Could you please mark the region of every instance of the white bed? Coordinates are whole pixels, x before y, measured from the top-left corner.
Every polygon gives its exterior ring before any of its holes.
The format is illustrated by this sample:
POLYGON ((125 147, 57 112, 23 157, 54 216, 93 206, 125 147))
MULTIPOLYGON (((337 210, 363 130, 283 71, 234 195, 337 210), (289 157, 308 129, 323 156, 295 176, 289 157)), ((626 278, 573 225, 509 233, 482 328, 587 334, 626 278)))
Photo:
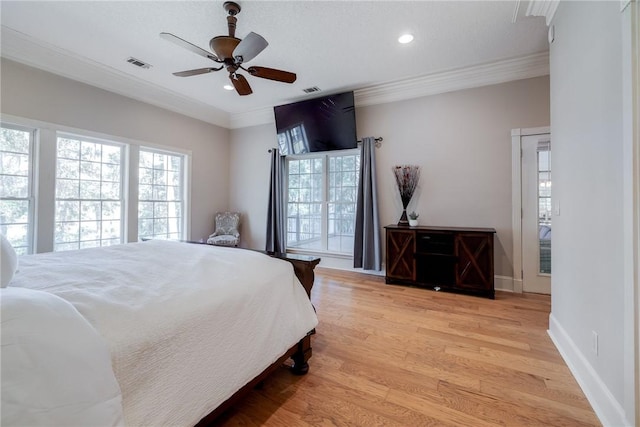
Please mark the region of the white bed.
MULTIPOLYGON (((124 424, 128 426, 151 425, 193 425, 273 363, 318 324, 306 292, 296 277, 291 264, 257 252, 229 248, 164 241, 149 241, 109 247, 24 256, 19 260, 19 268, 8 288, 2 290, 2 375, 2 425, 20 424, 20 417, 42 408, 21 408, 19 402, 30 399, 30 383, 20 376, 29 375, 28 363, 35 363, 34 374, 45 369, 38 359, 50 359, 57 351, 43 352, 20 345, 30 330, 41 329, 46 336, 70 330, 65 326, 56 327, 55 313, 49 321, 34 315, 43 306, 70 303, 80 315, 78 325, 86 320, 97 332, 97 343, 89 339, 65 345, 63 350, 75 354, 95 354, 96 366, 101 363, 99 340, 104 340, 121 394, 124 424)), ((110 371, 103 366, 89 367, 92 373, 106 371, 101 378, 90 379, 105 390, 104 400, 112 413, 119 396, 108 378, 110 371)), ((86 376, 77 380, 80 392, 89 380, 86 376)), ((123 423, 113 413, 107 424, 123 423)), ((92 425, 104 425, 100 420, 93 420, 92 425)), ((54 362, 50 361, 51 369, 56 369, 54 362)), ((90 400, 89 406, 98 407, 90 400)))

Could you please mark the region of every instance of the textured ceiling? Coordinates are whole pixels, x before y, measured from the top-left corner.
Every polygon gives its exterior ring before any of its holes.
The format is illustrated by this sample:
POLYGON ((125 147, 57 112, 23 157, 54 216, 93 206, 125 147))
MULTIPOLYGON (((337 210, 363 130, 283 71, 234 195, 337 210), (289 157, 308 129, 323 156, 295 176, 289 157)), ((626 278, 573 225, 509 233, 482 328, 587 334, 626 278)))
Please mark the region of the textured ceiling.
POLYGON ((212 36, 227 35, 226 14, 220 1, 197 2, 189 1, 1 1, 2 43, 0 51, 5 57, 152 103, 162 97, 165 105, 170 98, 175 108, 188 114, 199 109, 212 117, 244 113, 327 93, 371 87, 381 84, 543 52, 548 49, 544 18, 524 17, 522 4, 515 24, 513 19, 518 3, 514 1, 443 1, 391 1, 241 1, 236 36, 242 38, 251 31, 261 34, 270 45, 248 64, 282 69, 297 73, 298 80, 292 85, 247 76, 254 93, 244 98, 221 87, 229 81, 224 71, 185 78, 174 77, 171 72, 217 65, 158 37, 160 32, 170 32, 207 50, 212 36), (136 68, 125 61, 130 55, 152 65, 148 70, 136 68), (416 36, 412 44, 400 45, 396 40, 405 31, 416 36), (323 92, 307 95, 301 89, 318 86, 323 92))

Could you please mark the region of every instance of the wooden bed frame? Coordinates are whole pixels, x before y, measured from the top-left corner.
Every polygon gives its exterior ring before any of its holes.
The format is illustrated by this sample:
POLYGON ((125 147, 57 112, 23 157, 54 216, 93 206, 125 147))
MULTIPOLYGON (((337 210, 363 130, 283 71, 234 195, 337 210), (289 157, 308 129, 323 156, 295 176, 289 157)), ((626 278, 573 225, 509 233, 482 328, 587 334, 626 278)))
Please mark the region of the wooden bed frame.
MULTIPOLYGON (((311 335, 315 333, 315 330, 309 332, 296 344, 288 350, 274 363, 268 367, 261 373, 251 380, 224 402, 209 414, 200 420, 196 426, 202 427, 211 425, 215 419, 240 400, 278 368, 289 358, 293 359, 294 364, 291 368, 292 373, 296 375, 303 375, 307 373, 309 368, 308 361, 312 355, 311 340, 311 335)), ((320 258, 308 256, 260 251, 270 256, 288 261, 292 263, 296 275, 302 284, 310 298, 311 290, 313 286, 314 278, 314 268, 320 262, 320 258)))

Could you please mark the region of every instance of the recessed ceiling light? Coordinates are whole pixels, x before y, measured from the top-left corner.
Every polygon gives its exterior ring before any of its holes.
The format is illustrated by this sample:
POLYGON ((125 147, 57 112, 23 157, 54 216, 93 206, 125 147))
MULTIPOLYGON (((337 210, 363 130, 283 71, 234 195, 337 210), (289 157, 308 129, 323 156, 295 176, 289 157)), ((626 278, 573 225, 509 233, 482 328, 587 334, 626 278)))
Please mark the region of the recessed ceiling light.
POLYGON ((226 90, 230 90, 228 91, 234 90, 234 87, 232 85, 226 84, 228 85, 224 85, 223 88, 226 90))
POLYGON ((398 38, 398 42, 402 44, 406 44, 411 42, 414 38, 413 35, 409 34, 404 34, 398 38))

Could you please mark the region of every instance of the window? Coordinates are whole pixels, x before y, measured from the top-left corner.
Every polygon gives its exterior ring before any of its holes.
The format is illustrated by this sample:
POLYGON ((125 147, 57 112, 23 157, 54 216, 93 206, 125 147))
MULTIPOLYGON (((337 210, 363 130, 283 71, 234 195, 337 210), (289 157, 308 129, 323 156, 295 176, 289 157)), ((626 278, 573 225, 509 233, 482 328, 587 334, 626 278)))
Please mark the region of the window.
POLYGON ((6 236, 19 255, 50 251, 59 251, 113 245, 146 237, 173 239, 187 239, 189 231, 189 174, 190 154, 178 148, 150 148, 115 137, 65 128, 32 120, 2 116, 13 123, 0 123, 0 232, 6 236), (129 162, 130 153, 136 159, 139 153, 140 161, 129 162), (138 222, 135 216, 135 210, 139 211, 138 222))
POLYGON ((118 244, 123 242, 123 212, 124 204, 122 184, 123 147, 118 144, 68 136, 58 136, 57 143, 54 250, 67 250, 118 244))
POLYGON ((352 255, 355 226, 355 216, 360 156, 356 150, 331 152, 296 158, 287 158, 287 246, 291 248, 347 254, 352 255))
POLYGON ((141 148, 139 166, 138 237, 143 238, 184 239, 184 166, 185 156, 181 154, 171 153, 141 148))
POLYGON ((551 274, 551 184, 550 153, 550 141, 543 141, 538 143, 537 153, 538 171, 538 218, 539 240, 539 273, 544 274, 551 274))
POLYGON ((33 139, 34 131, 14 126, 2 125, 0 139, 0 163, 3 167, 0 171, 0 230, 7 238, 14 248, 17 254, 33 253, 32 243, 33 227, 33 165, 33 139))

